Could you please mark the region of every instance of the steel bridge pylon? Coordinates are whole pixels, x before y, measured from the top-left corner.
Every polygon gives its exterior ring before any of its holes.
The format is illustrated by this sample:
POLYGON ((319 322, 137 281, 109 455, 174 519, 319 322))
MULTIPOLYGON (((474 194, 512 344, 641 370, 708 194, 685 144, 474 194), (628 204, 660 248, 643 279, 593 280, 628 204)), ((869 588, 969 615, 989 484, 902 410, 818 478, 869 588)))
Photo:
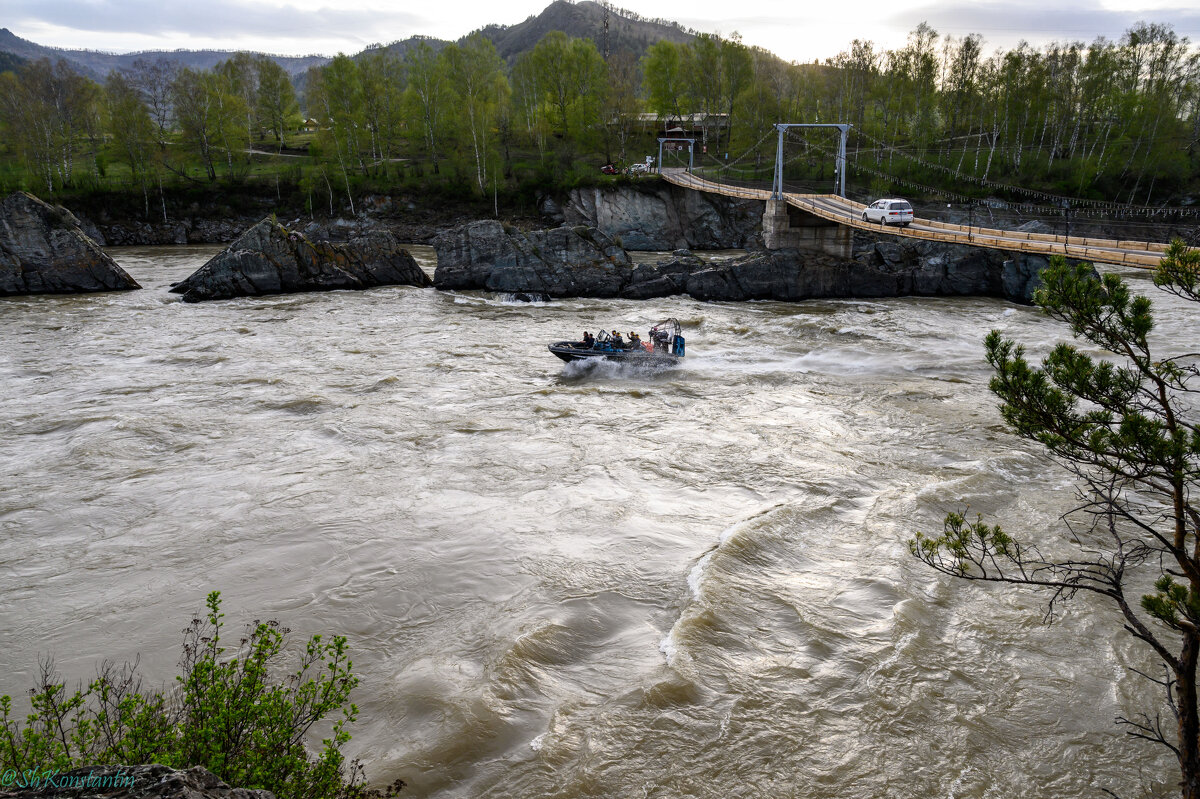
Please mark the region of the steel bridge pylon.
POLYGON ((838 196, 845 197, 846 151, 849 130, 852 126, 846 123, 777 123, 773 126, 778 130, 777 154, 773 186, 773 199, 783 200, 783 143, 786 130, 790 128, 836 128, 840 131, 839 148, 835 163, 835 168, 838 178, 838 196))

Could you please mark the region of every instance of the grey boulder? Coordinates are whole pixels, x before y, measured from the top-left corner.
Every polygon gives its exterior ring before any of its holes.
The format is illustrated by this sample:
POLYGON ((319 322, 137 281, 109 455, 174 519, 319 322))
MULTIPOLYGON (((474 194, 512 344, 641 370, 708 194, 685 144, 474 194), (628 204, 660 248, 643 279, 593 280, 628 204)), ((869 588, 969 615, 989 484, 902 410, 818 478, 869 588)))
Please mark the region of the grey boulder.
POLYGON ((0 295, 56 294, 138 289, 140 285, 130 276, 81 229, 79 221, 65 208, 50 205, 25 192, 16 192, 0 201, 0 295))
POLYGON ((183 300, 189 302, 284 293, 369 288, 388 285, 429 286, 431 280, 391 233, 377 231, 354 237, 345 243, 309 240, 301 233, 290 231, 271 219, 265 219, 250 228, 186 279, 170 289, 183 295, 183 300))

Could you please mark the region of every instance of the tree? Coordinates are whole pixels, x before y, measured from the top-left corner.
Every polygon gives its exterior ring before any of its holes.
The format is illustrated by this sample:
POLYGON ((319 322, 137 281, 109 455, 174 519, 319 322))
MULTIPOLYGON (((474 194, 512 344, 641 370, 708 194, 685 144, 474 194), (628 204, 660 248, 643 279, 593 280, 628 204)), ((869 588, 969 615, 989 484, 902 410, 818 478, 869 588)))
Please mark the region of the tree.
POLYGON ((679 45, 667 40, 661 40, 647 49, 642 65, 644 87, 650 108, 661 117, 683 118, 684 109, 693 101, 688 94, 687 65, 689 48, 685 45, 679 45))
POLYGON ((504 63, 498 55, 492 42, 478 32, 470 35, 462 45, 449 44, 440 55, 446 61, 447 72, 460 100, 458 110, 464 127, 470 138, 475 161, 476 183, 482 193, 486 193, 490 150, 489 136, 500 105, 508 100, 509 86, 504 74, 504 63))
POLYGON ((627 159, 626 150, 638 121, 641 105, 638 95, 639 78, 637 61, 633 54, 627 50, 622 50, 611 56, 608 62, 607 101, 606 129, 609 134, 606 138, 606 153, 611 161, 611 139, 614 134, 619 144, 619 158, 623 161, 627 159))
POLYGON ((426 41, 420 41, 416 46, 409 49, 405 54, 405 66, 408 78, 408 86, 404 97, 411 114, 420 119, 420 130, 426 151, 432 161, 434 174, 439 173, 439 156, 445 134, 444 125, 447 117, 450 91, 444 62, 426 41))
POLYGON ((171 128, 172 114, 172 87, 178 69, 173 62, 162 59, 153 62, 140 58, 134 61, 128 77, 134 86, 138 88, 155 124, 159 144, 165 146, 171 128))
POLYGON ((146 215, 149 217, 148 190, 152 179, 157 177, 159 147, 154 123, 149 110, 143 101, 140 93, 125 74, 113 70, 105 82, 105 125, 106 131, 120 156, 129 167, 134 180, 142 189, 146 215))
MULTIPOLYGON (((1200 375, 1195 352, 1162 359, 1153 355, 1147 339, 1153 327, 1150 299, 1133 295, 1117 274, 1097 278, 1088 264, 1069 265, 1059 256, 1043 274, 1044 285, 1035 300, 1055 318, 1068 323, 1073 335, 1125 362, 1096 358, 1067 343, 1058 344, 1038 368, 1028 364, 1022 347, 993 330, 986 338, 986 356, 995 373, 989 387, 1000 399, 1003 419, 1018 436, 1037 442, 1077 477, 1081 506, 1067 517, 1066 544, 1078 551, 1065 559, 1046 556, 1037 545, 1020 543, 998 526, 954 512, 947 516, 941 536, 918 535, 909 543, 913 554, 937 570, 963 579, 1044 588, 1050 592, 1049 617, 1060 603, 1083 591, 1106 598, 1121 615, 1123 628, 1161 662, 1162 675, 1137 672, 1162 687, 1164 707, 1119 721, 1130 735, 1165 746, 1178 758, 1183 799, 1200 798, 1200 715, 1197 703, 1197 662, 1200 655, 1200 421, 1190 380, 1200 375), (1173 734, 1163 717, 1163 708, 1174 724, 1173 734), (1153 591, 1135 597, 1152 584, 1153 591)), ((1200 253, 1175 241, 1156 270, 1155 286, 1200 303, 1200 253)))
POLYGON ((210 181, 216 181, 215 161, 219 150, 224 150, 229 173, 235 172, 234 159, 236 152, 240 162, 245 163, 245 151, 250 144, 245 122, 247 110, 244 100, 234 90, 230 75, 223 75, 219 72, 197 71, 183 67, 176 75, 172 85, 174 113, 185 146, 191 147, 199 157, 210 181))
POLYGON ((354 60, 340 52, 328 65, 309 70, 307 84, 308 103, 310 110, 320 122, 318 142, 322 151, 331 152, 338 165, 352 213, 354 213, 353 195, 350 180, 350 171, 356 164, 359 172, 365 173, 360 137, 364 124, 364 101, 359 67, 354 60))
POLYGON ((26 63, 17 74, 6 72, 0 84, 0 111, 7 124, 8 132, 28 170, 37 176, 48 192, 71 185, 81 138, 96 129, 98 87, 92 81, 78 75, 63 59, 52 65, 48 58, 26 63))
POLYGON ((372 156, 378 163, 383 174, 387 174, 389 164, 398 146, 399 133, 402 123, 402 100, 404 89, 404 65, 390 50, 380 49, 366 53, 360 58, 359 69, 363 93, 363 117, 370 139, 372 156))
POLYGON ((285 70, 271 59, 261 57, 256 60, 257 80, 256 109, 258 124, 262 129, 271 131, 281 150, 285 145, 286 131, 299 125, 299 110, 293 85, 285 70))

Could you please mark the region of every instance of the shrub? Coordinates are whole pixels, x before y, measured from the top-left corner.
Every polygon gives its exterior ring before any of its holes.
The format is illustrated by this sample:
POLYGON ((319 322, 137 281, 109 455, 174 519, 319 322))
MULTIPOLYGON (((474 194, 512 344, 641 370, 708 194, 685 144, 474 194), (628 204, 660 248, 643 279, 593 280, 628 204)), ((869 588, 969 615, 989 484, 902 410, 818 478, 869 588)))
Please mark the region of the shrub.
MULTIPOLYGON (((38 683, 30 692, 31 711, 23 723, 14 717, 11 697, 0 697, 0 770, 67 769, 85 765, 159 763, 178 769, 201 765, 232 786, 270 790, 280 799, 317 799, 365 796, 363 767, 356 761, 347 763, 340 749, 351 737, 347 727, 354 722, 358 709, 348 698, 360 680, 353 675, 346 637, 312 635, 293 670, 280 680, 271 673, 283 657, 289 630, 272 621, 251 623, 231 657, 222 645, 223 626, 219 591, 208 594, 206 618, 195 618, 185 630, 177 687, 173 691, 144 689, 135 662, 118 667, 109 662, 102 664, 94 681, 69 692, 49 659, 42 661, 38 683), (333 721, 319 751, 310 753, 304 741, 312 728, 328 718, 333 721)), ((393 796, 404 784, 397 782, 388 793, 393 796)))

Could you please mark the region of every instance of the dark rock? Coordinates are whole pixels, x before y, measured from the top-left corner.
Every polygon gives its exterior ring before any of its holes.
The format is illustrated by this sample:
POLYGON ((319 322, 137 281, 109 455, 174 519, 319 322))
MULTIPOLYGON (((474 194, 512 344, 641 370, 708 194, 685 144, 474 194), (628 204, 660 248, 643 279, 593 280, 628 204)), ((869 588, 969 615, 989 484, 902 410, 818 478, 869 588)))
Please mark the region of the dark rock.
POLYGON ((189 277, 170 289, 189 302, 266 294, 345 289, 362 289, 386 285, 430 286, 429 278, 410 255, 389 232, 374 232, 354 238, 345 244, 309 241, 300 233, 288 231, 276 222, 265 219, 246 231, 224 251, 215 256, 189 277))
POLYGON ((460 226, 437 237, 434 241, 438 261, 433 284, 441 289, 478 289, 501 292, 537 292, 553 297, 578 296, 615 297, 629 278, 632 263, 627 253, 601 232, 589 227, 564 227, 526 233, 515 231, 507 232, 501 222, 479 221, 460 226))
POLYGON ((439 259, 434 284, 441 289, 479 289, 504 292, 536 292, 556 297, 576 296, 638 299, 687 294, 698 299, 735 301, 761 299, 791 301, 830 297, 955 296, 994 296, 1028 304, 1039 281, 1038 274, 1048 263, 1045 258, 968 246, 890 237, 866 238, 858 242, 855 261, 844 261, 828 255, 795 250, 761 251, 708 264, 689 252, 651 264, 634 264, 600 232, 587 228, 564 228, 530 233, 508 232, 497 222, 478 222, 453 230, 434 241, 439 259))
POLYGON ((547 195, 542 198, 539 203, 539 212, 544 219, 557 225, 561 225, 565 222, 565 218, 561 208, 553 198, 547 195))
POLYGON ((585 224, 597 228, 630 250, 721 249, 755 246, 760 239, 764 205, 762 201, 737 199, 682 188, 667 184, 642 185, 638 184, 572 190, 562 211, 568 224, 585 224))
POLYGON ((74 213, 82 232, 102 247, 107 246, 107 241, 103 233, 97 225, 90 219, 82 213, 74 213))
POLYGON ((81 230, 77 219, 61 206, 52 206, 25 192, 17 192, 0 201, 0 296, 51 293, 73 293, 136 289, 141 287, 103 251, 98 244, 81 230))
POLYGON ((28 786, 14 791, 0 792, 0 799, 116 799, 235 799, 275 799, 273 792, 259 789, 232 788, 203 767, 195 766, 186 770, 174 770, 162 764, 139 765, 87 766, 60 772, 52 770, 37 772, 36 779, 27 779, 28 786))

